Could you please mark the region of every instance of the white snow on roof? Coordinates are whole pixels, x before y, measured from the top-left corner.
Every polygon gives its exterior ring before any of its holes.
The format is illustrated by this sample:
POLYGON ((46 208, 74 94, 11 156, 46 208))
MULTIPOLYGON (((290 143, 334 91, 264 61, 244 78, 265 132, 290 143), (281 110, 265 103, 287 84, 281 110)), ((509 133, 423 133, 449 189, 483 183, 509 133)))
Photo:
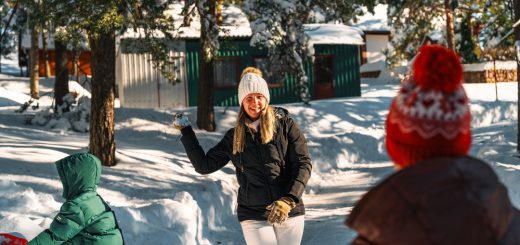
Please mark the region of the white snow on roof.
MULTIPOLYGON (((463 66, 463 70, 467 72, 472 71, 476 71, 493 70, 494 66, 493 61, 487 61, 487 62, 472 64, 464 64, 463 66)), ((509 60, 511 61, 496 61, 495 66, 497 70, 513 70, 517 69, 517 62, 513 60, 509 60)))
MULTIPOLYGON (((363 44, 362 31, 359 29, 340 24, 304 24, 305 31, 310 38, 311 43, 316 44, 363 44)), ((221 29, 220 35, 228 37, 239 37, 248 38, 252 36, 252 31, 247 17, 239 6, 231 4, 225 4, 222 9, 223 23, 221 29)), ((167 13, 173 17, 176 27, 179 27, 179 32, 174 35, 179 38, 200 38, 200 22, 198 14, 194 15, 190 27, 180 27, 183 22, 183 16, 181 13, 183 5, 180 3, 173 3, 167 13)), ((136 32, 130 28, 123 36, 123 38, 137 38, 142 30, 136 32)), ((156 37, 163 37, 158 32, 156 37)))
POLYGON ((340 24, 304 24, 305 32, 309 37, 309 42, 313 44, 349 44, 362 45, 364 44, 362 36, 363 31, 357 28, 352 27, 340 24))
MULTIPOLYGON (((22 32, 22 37, 21 44, 22 48, 26 49, 30 49, 31 45, 31 37, 30 33, 28 33, 24 32, 23 34, 22 32)), ((54 36, 53 34, 49 34, 48 36, 47 34, 47 47, 49 50, 53 50, 55 49, 54 44, 54 36)), ((43 44, 42 39, 43 41, 41 34, 40 34, 38 39, 39 47, 42 48, 43 48, 43 44)))
MULTIPOLYGON (((252 34, 248 19, 244 12, 240 8, 239 6, 232 4, 225 4, 222 9, 222 13, 223 19, 222 24, 220 27, 220 36, 233 37, 250 37, 252 34)), ((184 17, 182 13, 183 3, 176 2, 176 3, 171 4, 169 9, 166 13, 173 17, 175 27, 178 28, 178 32, 173 33, 175 37, 182 38, 199 38, 201 25, 200 22, 200 17, 197 10, 193 10, 192 20, 189 26, 182 26, 184 17)), ((135 37, 133 38, 139 37, 139 33, 142 33, 142 30, 135 31, 131 28, 124 33, 123 37, 130 38, 135 37)), ((163 37, 162 33, 157 32, 154 37, 163 37)))
POLYGON ((363 10, 367 12, 364 16, 359 16, 357 22, 352 26, 359 28, 364 31, 390 31, 390 28, 388 24, 387 11, 388 6, 385 4, 377 4, 374 9, 374 14, 368 12, 366 8, 363 10))

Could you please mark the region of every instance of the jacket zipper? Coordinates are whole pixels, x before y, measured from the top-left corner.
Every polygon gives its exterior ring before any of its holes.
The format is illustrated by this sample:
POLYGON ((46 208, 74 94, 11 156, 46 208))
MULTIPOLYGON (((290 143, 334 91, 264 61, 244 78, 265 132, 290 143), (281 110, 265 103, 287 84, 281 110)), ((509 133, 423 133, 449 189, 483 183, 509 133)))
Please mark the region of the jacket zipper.
MULTIPOLYGON (((264 183, 268 191, 270 202, 274 202, 274 198, 272 194, 271 188, 269 183, 268 174, 266 173, 267 169, 264 163, 262 155, 259 149, 258 154, 258 155, 260 159, 260 164, 262 164, 264 169, 264 183)), ((253 141, 257 148, 260 149, 261 145, 258 142, 255 137, 255 132, 254 134, 248 126, 248 130, 250 133, 253 141)), ((247 175, 246 177, 246 199, 247 201, 248 193, 248 187, 249 181, 247 181, 247 175)), ((241 165, 242 167, 244 166, 242 165, 241 165)))
POLYGON ((266 188, 267 188, 270 199, 270 203, 274 201, 274 198, 272 194, 271 187, 269 183, 268 174, 268 170, 264 162, 260 148, 263 146, 260 144, 255 140, 254 141, 256 145, 258 149, 259 147, 258 153, 259 159, 260 157, 260 162, 263 166, 264 170, 264 180, 266 188))

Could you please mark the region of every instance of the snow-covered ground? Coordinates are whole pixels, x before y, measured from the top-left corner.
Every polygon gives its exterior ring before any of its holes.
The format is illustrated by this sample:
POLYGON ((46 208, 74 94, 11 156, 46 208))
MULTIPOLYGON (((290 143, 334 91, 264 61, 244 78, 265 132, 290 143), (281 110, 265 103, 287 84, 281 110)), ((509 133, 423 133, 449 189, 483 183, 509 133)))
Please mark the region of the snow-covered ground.
MULTIPOLYGON (((104 166, 98 191, 115 211, 127 244, 245 244, 235 212, 237 184, 232 164, 211 175, 203 176, 196 173, 190 163, 179 140, 180 134, 171 125, 172 114, 179 110, 138 109, 116 108, 116 141, 118 165, 110 168, 104 166)), ((306 134, 314 167, 312 175, 303 198, 307 207, 305 230, 302 244, 346 244, 356 235, 342 224, 357 200, 372 185, 394 171, 384 148, 384 124, 389 104, 399 85, 363 81, 361 98, 339 98, 312 102, 310 108, 299 104, 284 104, 306 134)), ((89 134, 70 131, 52 131, 44 127, 24 124, 27 116, 36 113, 31 109, 22 114, 13 112, 28 98, 29 88, 27 79, 0 74, 0 232, 18 232, 30 239, 48 227, 63 201, 61 194, 61 185, 53 162, 72 153, 86 150, 89 134)), ((471 84, 465 85, 471 100, 473 139, 472 155, 487 160, 507 186, 514 204, 520 208, 520 160, 516 151, 517 113, 517 83, 499 83, 497 94, 493 84, 471 84)), ((211 133, 195 130, 205 151, 218 142, 226 130, 234 125, 237 108, 226 109, 217 107, 215 110, 218 130, 211 133)), ((53 88, 52 79, 41 81, 40 90, 46 93, 53 88)), ((186 113, 193 123, 196 119, 196 108, 187 108, 186 113)), ((40 108, 50 105, 51 99, 41 99, 40 108)))

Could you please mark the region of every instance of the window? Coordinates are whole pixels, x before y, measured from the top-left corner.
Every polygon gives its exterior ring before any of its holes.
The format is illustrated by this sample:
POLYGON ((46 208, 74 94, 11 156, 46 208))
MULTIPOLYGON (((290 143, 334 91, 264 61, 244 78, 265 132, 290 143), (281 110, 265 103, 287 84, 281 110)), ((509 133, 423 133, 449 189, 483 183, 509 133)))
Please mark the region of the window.
POLYGON ((214 61, 214 71, 213 69, 214 74, 215 86, 217 88, 236 88, 238 85, 240 75, 239 74, 239 57, 216 57, 214 61))
POLYGON ((283 75, 274 76, 274 75, 269 73, 270 69, 269 68, 268 60, 269 61, 267 57, 254 57, 253 60, 254 66, 262 71, 264 79, 265 79, 269 86, 270 87, 280 87, 284 86, 284 80, 285 80, 283 75))

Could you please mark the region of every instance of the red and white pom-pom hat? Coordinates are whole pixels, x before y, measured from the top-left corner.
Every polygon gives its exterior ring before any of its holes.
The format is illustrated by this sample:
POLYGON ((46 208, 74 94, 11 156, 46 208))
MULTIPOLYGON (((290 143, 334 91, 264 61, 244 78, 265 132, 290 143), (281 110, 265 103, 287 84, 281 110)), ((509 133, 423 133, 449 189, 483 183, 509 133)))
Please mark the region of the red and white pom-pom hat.
POLYGON ((386 122, 386 146, 390 157, 399 167, 406 167, 426 159, 443 156, 467 155, 471 142, 471 133, 470 126, 471 118, 467 95, 462 87, 463 73, 460 59, 455 52, 438 45, 428 45, 421 48, 414 62, 410 79, 402 85, 402 87, 392 102, 386 122))

